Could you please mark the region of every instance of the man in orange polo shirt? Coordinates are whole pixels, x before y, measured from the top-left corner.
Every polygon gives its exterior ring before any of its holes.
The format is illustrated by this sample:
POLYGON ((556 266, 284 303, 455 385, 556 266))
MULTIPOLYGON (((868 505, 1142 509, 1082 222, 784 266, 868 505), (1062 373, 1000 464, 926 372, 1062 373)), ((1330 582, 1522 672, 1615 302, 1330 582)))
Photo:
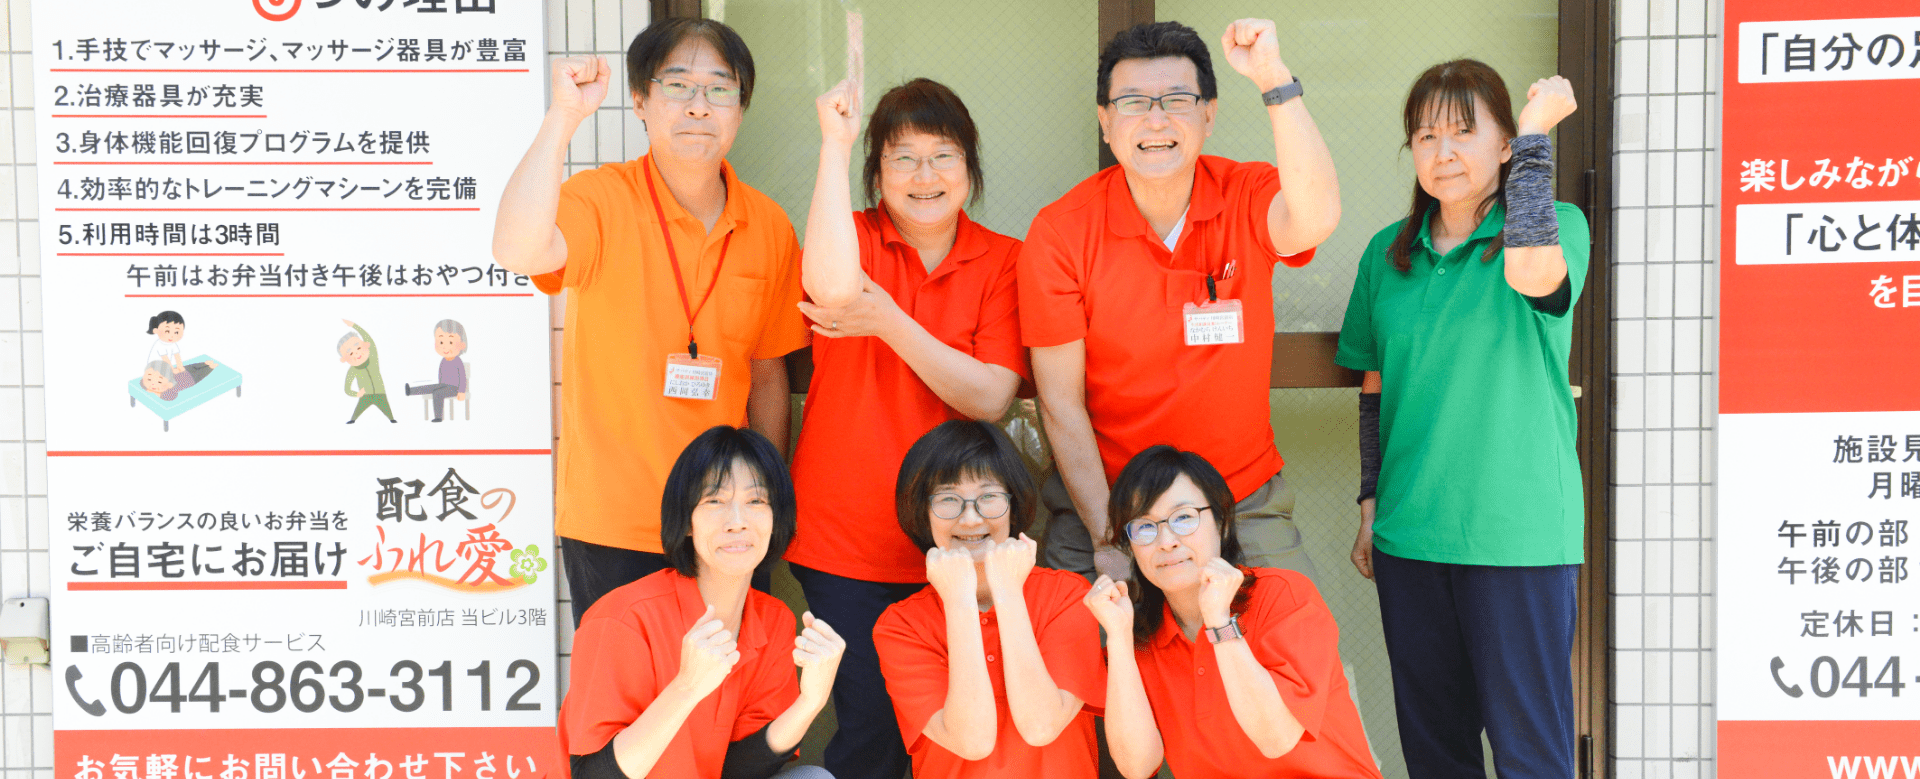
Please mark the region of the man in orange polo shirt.
POLYGON ((1215 119, 1217 90, 1208 47, 1192 29, 1175 22, 1146 23, 1121 32, 1104 49, 1099 62, 1097 103, 1101 132, 1119 163, 1086 180, 1036 215, 1019 262, 1020 315, 1058 472, 1042 493, 1053 515, 1047 531, 1046 562, 1050 567, 1127 579, 1128 557, 1108 543, 1108 486, 1132 455, 1162 442, 1200 453, 1221 470, 1236 497, 1247 564, 1314 572, 1291 518, 1293 495, 1280 474, 1283 462, 1273 443, 1269 405, 1274 263, 1303 266, 1339 223, 1339 195, 1330 154, 1302 100, 1299 84, 1279 57, 1273 21, 1245 19, 1230 24, 1221 41, 1229 64, 1262 92, 1276 147, 1275 162, 1239 162, 1200 154, 1215 119))
POLYGON ((712 425, 748 425, 782 448, 788 439, 787 379, 782 356, 806 344, 807 331, 795 307, 801 298, 795 234, 785 214, 769 197, 740 183, 725 159, 753 93, 754 69, 750 52, 734 30, 710 19, 671 19, 655 23, 636 36, 626 56, 635 114, 645 123, 650 153, 637 160, 611 164, 561 180, 572 131, 595 112, 607 93, 612 70, 602 57, 565 58, 553 63, 553 102, 530 149, 505 187, 496 223, 493 254, 504 268, 533 276, 538 287, 551 295, 568 289, 564 337, 556 524, 577 622, 600 595, 668 566, 661 548, 659 513, 663 483, 681 449, 712 425))

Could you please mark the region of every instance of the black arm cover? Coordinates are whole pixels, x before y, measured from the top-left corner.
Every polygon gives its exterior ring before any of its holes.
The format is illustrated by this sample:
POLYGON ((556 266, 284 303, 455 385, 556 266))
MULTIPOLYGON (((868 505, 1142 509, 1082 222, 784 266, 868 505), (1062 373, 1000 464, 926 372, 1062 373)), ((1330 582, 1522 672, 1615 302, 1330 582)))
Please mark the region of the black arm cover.
POLYGON ((792 756, 791 754, 778 754, 772 751, 767 738, 768 724, 750 735, 730 744, 722 768, 721 779, 766 779, 776 774, 792 756))
POLYGON ((629 779, 618 765, 615 757, 613 741, 610 739, 604 748, 590 755, 570 755, 570 767, 573 779, 629 779))
POLYGON ((1375 497, 1376 487, 1381 466, 1382 457, 1379 436, 1380 408, 1380 393, 1364 393, 1359 394, 1359 448, 1361 468, 1361 491, 1357 502, 1375 497))

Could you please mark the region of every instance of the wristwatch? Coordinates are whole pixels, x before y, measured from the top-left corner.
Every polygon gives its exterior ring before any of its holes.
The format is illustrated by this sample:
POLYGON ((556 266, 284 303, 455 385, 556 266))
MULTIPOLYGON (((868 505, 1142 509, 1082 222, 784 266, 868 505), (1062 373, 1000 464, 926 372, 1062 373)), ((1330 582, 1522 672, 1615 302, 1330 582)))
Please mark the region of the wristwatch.
POLYGON ((1280 105, 1291 99, 1304 95, 1304 90, 1297 76, 1290 82, 1263 93, 1262 98, 1265 105, 1272 106, 1280 105))
POLYGON ((1228 622, 1220 628, 1202 628, 1211 644, 1219 644, 1224 642, 1244 638, 1237 620, 1237 616, 1231 616, 1228 622))

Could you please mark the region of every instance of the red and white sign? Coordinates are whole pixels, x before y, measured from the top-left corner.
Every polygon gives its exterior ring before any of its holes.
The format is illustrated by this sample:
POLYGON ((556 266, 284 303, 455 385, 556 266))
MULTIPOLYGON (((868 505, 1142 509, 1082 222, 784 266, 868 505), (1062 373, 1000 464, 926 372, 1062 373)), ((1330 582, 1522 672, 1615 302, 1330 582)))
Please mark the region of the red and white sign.
POLYGON ((1715 677, 1719 775, 1850 779, 1911 774, 1920 768, 1920 508, 1920 371, 1909 358, 1920 353, 1920 196, 1920 18, 1910 0, 1846 0, 1812 5, 1796 0, 1725 0, 1721 157, 1721 222, 1715 677))
POLYGON ((42 253, 52 601, 55 775, 61 779, 504 779, 541 776, 553 766, 557 695, 548 304, 526 279, 495 266, 488 242, 500 190, 536 128, 543 104, 542 4, 523 0, 86 0, 43 0, 32 7, 39 220, 42 253))

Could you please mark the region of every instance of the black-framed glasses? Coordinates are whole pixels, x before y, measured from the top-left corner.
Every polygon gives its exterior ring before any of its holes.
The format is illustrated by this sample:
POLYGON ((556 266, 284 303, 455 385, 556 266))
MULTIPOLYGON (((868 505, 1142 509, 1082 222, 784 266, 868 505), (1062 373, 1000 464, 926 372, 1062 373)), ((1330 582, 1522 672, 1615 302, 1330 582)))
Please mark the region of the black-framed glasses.
POLYGON ((1131 116, 1146 115, 1156 103, 1168 114, 1183 114, 1195 110, 1202 99, 1200 95, 1184 92, 1175 92, 1156 97, 1141 95, 1123 95, 1114 98, 1108 102, 1119 114, 1131 116))
POLYGON ((1211 507, 1187 507, 1174 511, 1167 519, 1157 520, 1147 517, 1143 517, 1132 520, 1125 525, 1125 531, 1131 543, 1137 546, 1147 546, 1157 539, 1160 525, 1164 524, 1177 536, 1185 537, 1195 532, 1200 525, 1202 512, 1211 512, 1211 507))
POLYGON ((677 78, 654 78, 650 81, 662 85, 662 94, 666 99, 677 102, 690 102, 696 93, 704 92, 708 104, 723 107, 730 107, 739 105, 741 98, 741 91, 736 85, 721 83, 699 85, 677 78))
POLYGON ((943 519, 955 519, 961 516, 970 503, 976 513, 984 519, 995 519, 1006 515, 1010 508, 1010 494, 1002 492, 986 492, 973 499, 967 499, 953 493, 939 493, 932 496, 930 502, 933 516, 943 519))
POLYGON ((964 160, 964 156, 956 152, 943 151, 926 158, 922 158, 907 154, 896 154, 886 157, 885 161, 888 167, 898 172, 909 173, 918 172, 923 162, 936 170, 951 170, 960 166, 964 160))

